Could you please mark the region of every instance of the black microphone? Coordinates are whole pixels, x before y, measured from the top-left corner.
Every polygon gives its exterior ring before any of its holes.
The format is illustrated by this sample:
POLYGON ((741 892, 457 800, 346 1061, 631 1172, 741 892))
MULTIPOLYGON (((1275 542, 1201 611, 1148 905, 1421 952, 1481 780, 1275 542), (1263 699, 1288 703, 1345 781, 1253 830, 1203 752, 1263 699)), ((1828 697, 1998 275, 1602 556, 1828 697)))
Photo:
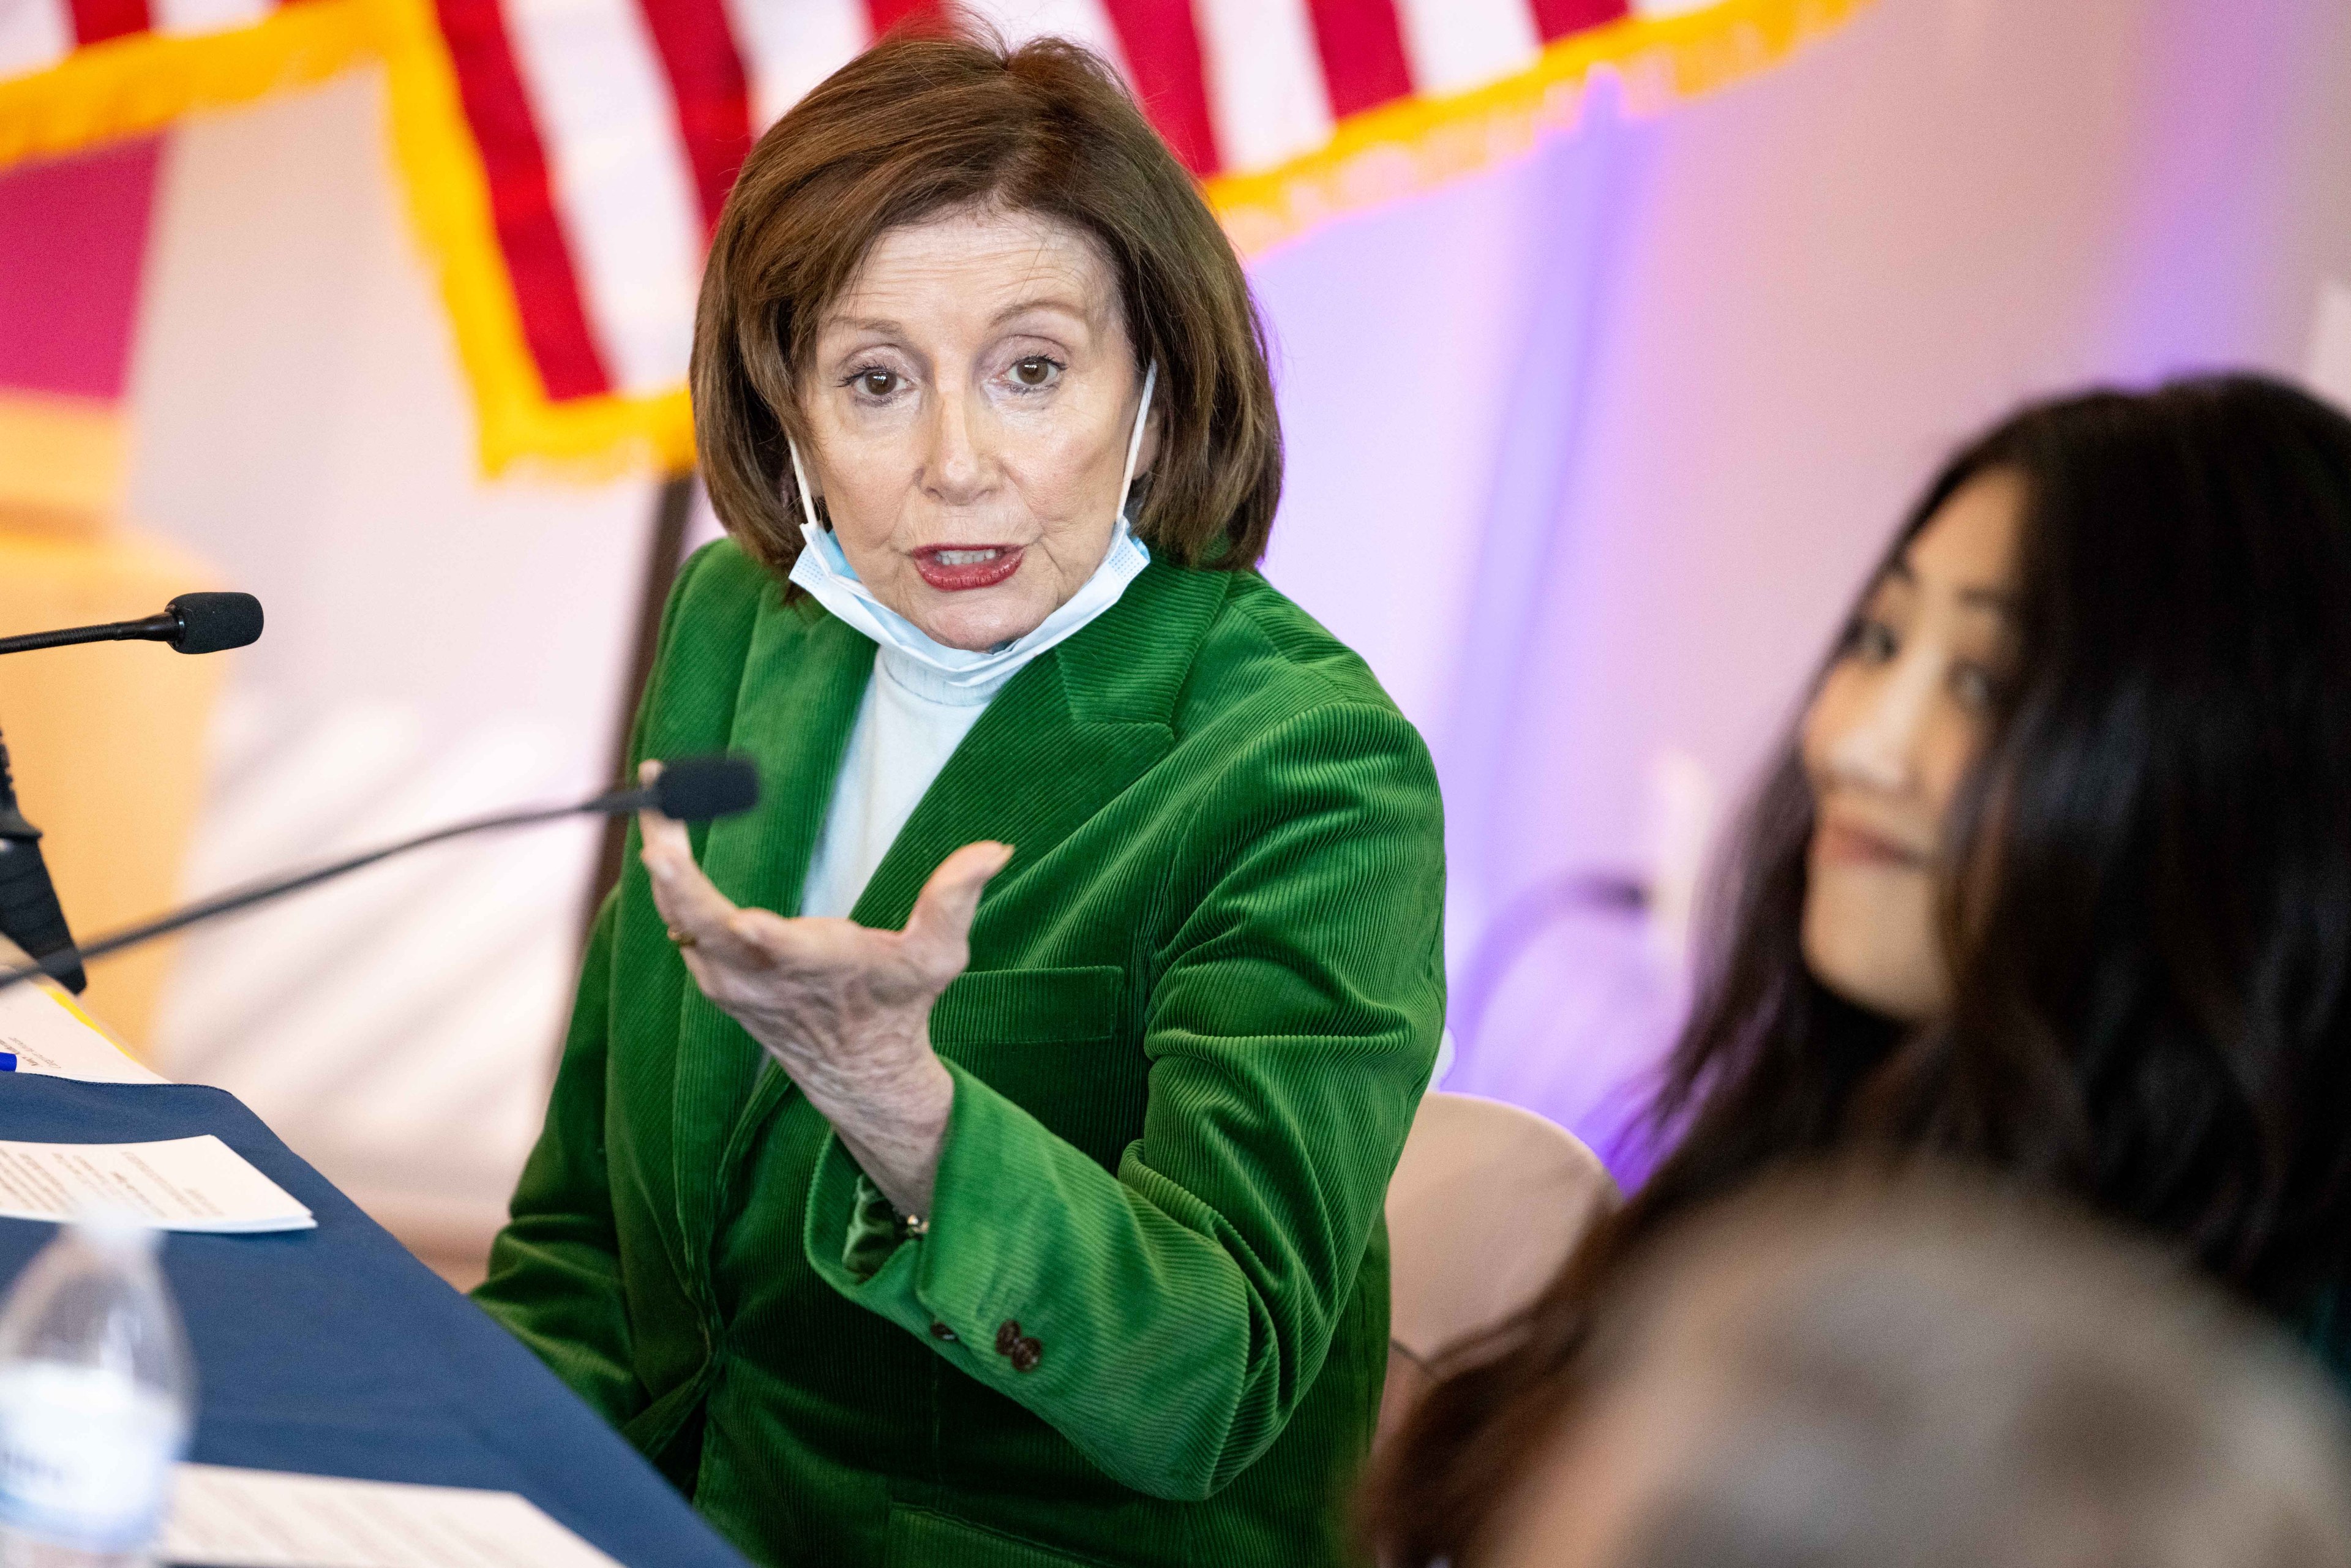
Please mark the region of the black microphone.
POLYGON ((682 821, 703 821, 751 810, 760 798, 758 771, 750 759, 737 756, 708 756, 667 762, 660 777, 650 786, 609 791, 576 804, 521 810, 460 822, 310 870, 236 889, 78 946, 68 944, 44 954, 26 948, 33 965, 0 971, 0 990, 44 974, 57 978, 80 974, 81 963, 315 885, 415 849, 482 831, 536 824, 580 814, 620 814, 652 809, 682 821))
MULTIPOLYGON (((40 831, 25 818, 16 801, 5 744, 0 741, 0 932, 37 961, 46 963, 73 952, 73 940, 39 847, 40 831)), ((88 979, 78 961, 68 959, 63 966, 47 971, 77 995, 84 989, 88 979)))
MULTIPOLYGON (((80 993, 88 983, 39 846, 40 832, 24 816, 16 800, 5 744, 0 744, 0 933, 44 965, 70 990, 80 993)), ((204 653, 250 644, 261 636, 264 614, 257 598, 242 592, 198 592, 177 596, 162 613, 141 620, 0 638, 0 654, 117 639, 162 641, 183 653, 204 653)))
POLYGON ((746 757, 724 755, 684 758, 665 764, 653 785, 610 792, 574 810, 602 814, 623 814, 651 809, 679 821, 703 821, 747 811, 758 804, 760 787, 756 765, 746 757))
POLYGON ((206 653, 251 644, 262 635, 265 619, 259 601, 251 594, 237 592, 193 592, 172 599, 162 612, 144 619, 0 638, 0 654, 105 641, 141 640, 164 642, 184 654, 206 653))

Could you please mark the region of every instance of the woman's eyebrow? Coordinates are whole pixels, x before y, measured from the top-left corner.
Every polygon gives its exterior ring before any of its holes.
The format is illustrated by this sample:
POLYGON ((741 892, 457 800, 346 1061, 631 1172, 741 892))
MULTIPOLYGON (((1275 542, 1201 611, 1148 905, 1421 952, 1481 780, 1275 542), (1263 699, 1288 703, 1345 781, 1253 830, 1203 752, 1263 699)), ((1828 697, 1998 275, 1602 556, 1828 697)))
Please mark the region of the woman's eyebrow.
POLYGON ((991 319, 991 325, 998 326, 1022 315, 1036 311, 1049 311, 1067 316, 1081 323, 1090 322, 1089 313, 1081 308, 1070 302, 1065 297, 1047 295, 1030 297, 1012 303, 998 310, 991 319))

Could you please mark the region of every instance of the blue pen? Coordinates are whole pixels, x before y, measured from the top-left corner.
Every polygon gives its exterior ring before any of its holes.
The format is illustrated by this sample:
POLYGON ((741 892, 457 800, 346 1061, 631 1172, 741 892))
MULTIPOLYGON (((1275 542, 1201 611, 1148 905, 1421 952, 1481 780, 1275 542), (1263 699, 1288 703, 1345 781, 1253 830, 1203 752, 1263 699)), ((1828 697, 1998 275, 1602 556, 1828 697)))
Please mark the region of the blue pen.
POLYGON ((12 1052, 0 1052, 0 1071, 12 1072, 17 1071, 17 1055, 12 1052))

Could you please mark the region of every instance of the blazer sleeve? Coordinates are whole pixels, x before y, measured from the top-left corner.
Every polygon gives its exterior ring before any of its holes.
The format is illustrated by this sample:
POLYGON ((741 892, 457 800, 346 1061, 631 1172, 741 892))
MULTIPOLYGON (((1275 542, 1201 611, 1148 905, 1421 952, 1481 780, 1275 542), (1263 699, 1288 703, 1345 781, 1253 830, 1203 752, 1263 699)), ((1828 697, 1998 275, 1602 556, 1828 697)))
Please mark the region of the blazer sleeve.
MULTIPOLYGON (((602 903, 591 931, 562 1056, 540 1137, 527 1162, 511 1201, 509 1222, 494 1242, 487 1276, 472 1297, 617 1427, 642 1411, 650 1398, 635 1374, 606 1153, 606 1088, 619 895, 617 887, 602 903)), ((722 558, 716 545, 699 549, 682 568, 664 607, 653 669, 632 722, 627 765, 632 778, 647 745, 674 651, 681 612, 699 575, 722 558)), ((632 822, 625 842, 632 855, 639 844, 632 822)))
POLYGON ((543 1131, 525 1167, 510 1206, 510 1221, 495 1240, 486 1278, 473 1298, 549 1364, 564 1381, 617 1427, 637 1413, 648 1398, 634 1373, 605 1155, 604 1098, 610 977, 618 895, 610 895, 600 909, 585 959, 580 985, 543 1131))
POLYGON ((819 1161, 804 1239, 810 1265, 844 1294, 926 1339, 947 1361, 1043 1417, 1117 1481, 1158 1497, 1197 1500, 1216 1492, 1269 1448, 1315 1381, 1348 1303, 1437 1046, 1443 1012, 1441 810, 1435 775, 1418 735, 1394 709, 1349 702, 1310 710, 1256 737, 1205 793, 1176 856, 1171 937, 1160 954, 1144 1018, 1149 1090, 1143 1133, 1112 1173, 961 1068, 927 1228, 895 1228, 837 1138, 819 1161))

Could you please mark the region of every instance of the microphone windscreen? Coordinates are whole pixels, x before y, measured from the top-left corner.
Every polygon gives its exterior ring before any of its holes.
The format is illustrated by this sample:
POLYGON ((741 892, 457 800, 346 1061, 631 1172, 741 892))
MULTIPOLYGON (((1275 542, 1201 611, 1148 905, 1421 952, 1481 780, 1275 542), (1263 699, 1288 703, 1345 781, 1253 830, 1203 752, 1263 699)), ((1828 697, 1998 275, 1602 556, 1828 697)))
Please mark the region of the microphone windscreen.
POLYGON ((257 598, 244 592, 199 592, 182 595, 168 602, 165 612, 178 620, 182 630, 169 641, 178 652, 190 654, 205 653, 253 644, 262 634, 265 616, 257 598))
POLYGON ((667 761, 653 787, 656 809, 664 815, 681 821, 700 821, 743 812, 757 806, 761 789, 756 767, 748 758, 731 756, 708 756, 667 761))

